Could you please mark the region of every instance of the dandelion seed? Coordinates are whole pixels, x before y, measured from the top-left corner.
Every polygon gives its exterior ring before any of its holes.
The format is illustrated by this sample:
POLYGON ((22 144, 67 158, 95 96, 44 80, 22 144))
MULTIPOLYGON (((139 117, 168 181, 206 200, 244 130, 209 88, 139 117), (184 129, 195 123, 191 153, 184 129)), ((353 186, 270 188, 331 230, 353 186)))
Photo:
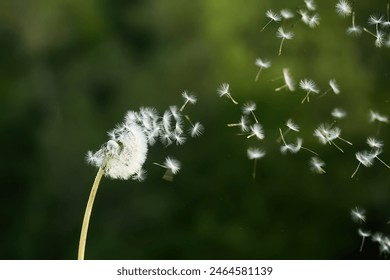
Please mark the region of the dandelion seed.
POLYGON ((368 24, 373 25, 377 26, 376 27, 376 31, 378 34, 378 31, 379 25, 383 23, 384 21, 383 22, 383 18, 382 16, 370 15, 369 19, 368 20, 368 24))
POLYGON ((317 86, 313 80, 309 80, 305 79, 303 80, 301 80, 299 84, 300 88, 306 91, 306 95, 301 102, 302 103, 304 103, 306 99, 307 101, 308 103, 309 101, 309 97, 311 93, 315 93, 318 94, 319 92, 319 90, 317 86))
POLYGON ((325 124, 321 124, 314 132, 314 136, 316 136, 322 144, 326 144, 327 143, 333 145, 342 152, 344 152, 333 140, 338 139, 350 145, 352 145, 352 143, 340 137, 341 131, 341 129, 337 127, 333 127, 330 125, 325 124))
POLYGON ((357 36, 361 34, 362 32, 362 28, 360 26, 356 26, 355 23, 355 12, 353 12, 352 15, 352 26, 348 27, 347 30, 347 34, 355 35, 357 36))
POLYGON ((357 223, 364 223, 366 220, 366 214, 365 210, 356 206, 355 208, 351 209, 350 213, 351 217, 352 220, 357 223))
POLYGON ((372 137, 368 137, 367 139, 367 143, 371 148, 376 149, 380 149, 382 148, 384 144, 383 145, 383 141, 377 140, 376 138, 372 137))
POLYGON ((257 74, 255 78, 256 83, 257 81, 259 76, 263 68, 264 69, 269 68, 271 65, 271 61, 263 60, 259 58, 258 57, 255 61, 255 65, 259 67, 258 73, 257 74))
POLYGON ((192 138, 193 137, 197 137, 202 135, 204 130, 204 129, 203 125, 199 122, 196 122, 196 123, 192 125, 192 126, 189 130, 189 132, 192 138))
POLYGON ((352 11, 352 9, 350 3, 346 0, 340 0, 336 5, 336 10, 337 14, 343 17, 347 17, 347 16, 351 15, 352 11))
POLYGON ((166 169, 166 173, 164 174, 163 179, 170 181, 174 180, 173 179, 173 175, 176 175, 179 171, 181 167, 181 163, 177 160, 173 158, 168 156, 165 160, 163 164, 158 163, 154 162, 153 164, 157 165, 166 169))
POLYGON ((324 169, 323 168, 325 165, 324 161, 323 161, 317 157, 312 157, 309 163, 310 165, 310 170, 318 174, 321 174, 326 173, 324 169))
POLYGON ((262 125, 258 123, 256 123, 251 126, 250 127, 250 131, 251 131, 247 137, 247 138, 251 138, 251 137, 255 136, 260 140, 264 139, 264 131, 262 125))
POLYGON ((292 119, 288 119, 286 123, 287 129, 284 130, 281 134, 277 140, 277 142, 281 142, 279 141, 292 130, 293 131, 299 132, 299 126, 295 123, 294 122, 292 119))
POLYGON ((373 234, 371 239, 372 239, 373 242, 377 242, 379 243, 383 242, 383 234, 381 233, 377 233, 373 234))
POLYGON ((234 104, 238 104, 239 103, 235 101, 231 95, 230 90, 230 85, 227 83, 222 83, 217 90, 217 92, 220 97, 225 96, 227 96, 234 104))
POLYGON ((383 46, 385 42, 385 33, 379 30, 375 33, 377 34, 372 33, 372 32, 365 28, 363 28, 364 31, 371 35, 375 38, 375 46, 379 48, 383 46))
POLYGON ((266 17, 268 17, 270 19, 261 30, 260 32, 262 32, 270 23, 274 21, 274 22, 278 22, 281 21, 282 18, 281 17, 279 14, 275 13, 271 10, 268 10, 266 13, 266 17))
POLYGON ((255 103, 251 101, 245 103, 242 110, 245 115, 252 114, 253 117, 256 123, 258 123, 258 120, 255 115, 254 112, 256 109, 256 103, 255 103))
POLYGON ((291 32, 285 32, 283 28, 284 27, 279 27, 276 34, 277 37, 282 39, 280 45, 279 49, 279 53, 277 54, 281 55, 282 51, 282 47, 284 42, 284 40, 290 40, 294 37, 294 33, 290 31, 291 32))
POLYGON ((143 182, 145 180, 146 176, 146 171, 143 169, 141 169, 134 173, 131 178, 134 180, 136 180, 140 182, 143 182))
POLYGON ((186 91, 185 90, 182 94, 182 96, 184 99, 184 103, 180 109, 179 111, 182 112, 187 104, 187 103, 194 104, 197 102, 197 99, 195 95, 190 94, 186 91))
POLYGON ((289 69, 285 68, 284 67, 282 71, 283 73, 284 85, 275 89, 275 91, 279 91, 285 88, 286 88, 291 91, 294 91, 295 89, 295 84, 290 74, 289 69))
POLYGON ((366 167, 369 167, 373 165, 373 162, 374 158, 372 153, 367 151, 361 151, 363 152, 359 152, 355 153, 355 156, 358 161, 358 164, 355 170, 351 176, 351 178, 353 178, 355 174, 356 174, 360 167, 362 165, 366 167))
POLYGON ((320 23, 320 17, 318 13, 317 13, 312 16, 308 18, 308 20, 307 24, 310 28, 314 28, 318 26, 320 23))
POLYGON ((294 13, 287 9, 283 9, 280 11, 280 15, 285 19, 289 19, 294 17, 294 13))
POLYGON ((360 251, 359 249, 360 253, 362 251, 365 239, 367 237, 371 236, 371 233, 369 231, 365 231, 359 228, 358 230, 358 234, 362 237, 362 241, 360 247, 360 251))
POLYGON ((387 14, 386 21, 382 22, 382 26, 386 28, 390 26, 390 18, 389 13, 390 5, 388 2, 387 7, 387 14))
POLYGON ((369 122, 374 122, 376 121, 380 123, 389 123, 389 121, 388 116, 379 114, 378 112, 370 110, 369 115, 369 122))
POLYGON ((310 21, 310 17, 307 11, 303 10, 299 10, 298 12, 301 16, 301 20, 307 25, 309 25, 310 21))
POLYGON ((347 112, 344 110, 340 108, 334 108, 332 112, 331 113, 332 116, 337 119, 341 119, 346 117, 347 116, 347 112))
POLYGON ((227 124, 228 128, 229 127, 239 126, 242 132, 246 132, 249 131, 248 120, 246 116, 241 116, 240 122, 239 123, 235 123, 227 124))
POLYGON ((308 9, 312 11, 316 10, 316 2, 315 4, 314 0, 304 0, 305 3, 307 8, 308 9))
POLYGON ((250 160, 254 160, 254 164, 252 176, 254 180, 256 176, 256 166, 257 160, 265 156, 266 152, 257 148, 248 148, 247 151, 247 155, 250 160))
POLYGON ((304 141, 300 138, 297 138, 297 140, 296 144, 287 144, 285 140, 282 132, 280 128, 279 127, 280 136, 284 144, 280 149, 282 154, 284 154, 288 152, 288 151, 292 153, 297 153, 302 149, 314 154, 314 155, 318 156, 319 155, 315 152, 307 148, 302 146, 303 142, 304 141))

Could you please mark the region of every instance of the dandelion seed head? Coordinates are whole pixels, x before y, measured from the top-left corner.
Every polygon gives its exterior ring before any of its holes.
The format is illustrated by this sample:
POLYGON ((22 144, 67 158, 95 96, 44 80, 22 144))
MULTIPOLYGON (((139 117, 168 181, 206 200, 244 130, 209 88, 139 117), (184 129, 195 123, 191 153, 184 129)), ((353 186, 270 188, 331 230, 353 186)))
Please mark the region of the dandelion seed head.
POLYGON ((367 167, 369 167, 373 165, 374 159, 373 154, 371 152, 367 151, 356 152, 355 155, 356 159, 363 165, 367 167))
POLYGON ((334 92, 337 96, 340 92, 339 86, 336 80, 335 79, 331 79, 329 82, 329 84, 333 92, 334 92))
POLYGON ((368 20, 368 24, 373 25, 378 25, 382 23, 383 23, 383 17, 378 15, 370 15, 368 20))
POLYGON ((217 90, 218 95, 221 97, 225 95, 230 94, 230 85, 228 83, 224 83, 222 84, 221 84, 217 90))
POLYGON ((369 115, 369 121, 372 122, 379 121, 377 122, 385 123, 389 123, 388 116, 379 114, 378 112, 370 110, 369 115))
POLYGON ((164 163, 165 168, 170 169, 173 174, 177 174, 179 171, 181 167, 181 163, 177 160, 173 158, 168 156, 165 160, 164 163))
POLYGON ((314 0, 304 0, 305 4, 307 8, 308 9, 312 11, 316 10, 316 2, 315 4, 314 0))
POLYGON ((352 8, 350 4, 347 0, 340 0, 336 5, 336 10, 337 14, 343 17, 347 17, 347 16, 351 15, 352 11, 352 8))
POLYGON ((252 147, 247 149, 247 155, 250 160, 254 160, 259 159, 265 156, 266 152, 265 151, 258 148, 254 148, 252 147))
POLYGON ((376 149, 380 149, 382 148, 384 144, 383 145, 383 141, 377 140, 376 138, 372 137, 368 137, 367 140, 367 144, 372 148, 376 149))
POLYGON ((204 130, 204 129, 203 125, 199 122, 197 122, 190 128, 189 132, 192 138, 193 137, 197 137, 202 135, 204 130))
POLYGON ((269 18, 273 21, 278 22, 282 20, 280 19, 282 19, 280 15, 276 13, 271 10, 269 10, 266 12, 266 16, 269 18))
POLYGON ((288 128, 294 131, 299 132, 299 126, 295 123, 294 122, 292 119, 288 119, 286 125, 288 128))
POLYGON ((256 109, 256 103, 252 101, 247 101, 249 102, 246 102, 243 106, 242 110, 244 114, 249 114, 255 111, 256 109))
POLYGON ((334 108, 331 113, 332 116, 337 119, 341 119, 346 117, 347 116, 347 112, 343 109, 339 108, 334 108))
POLYGON ((310 170, 314 172, 314 173, 321 174, 326 173, 324 169, 322 168, 325 166, 325 162, 320 159, 321 158, 316 157, 312 157, 310 160, 309 165, 310 163, 310 170))
POLYGON ((294 37, 294 33, 291 31, 288 32, 284 31, 283 27, 279 27, 276 34, 277 37, 280 38, 288 40, 292 39, 294 37))
POLYGON ((288 88, 290 91, 294 91, 295 89, 295 83, 292 78, 291 76, 288 68, 283 68, 282 73, 283 71, 283 76, 285 83, 285 84, 288 88))
POLYGON ((264 139, 265 135, 264 136, 264 131, 262 125, 258 123, 256 123, 251 126, 250 125, 250 129, 252 133, 252 135, 256 136, 257 138, 261 140, 264 139))
POLYGON ((186 91, 183 91, 182 94, 183 99, 184 97, 185 102, 190 102, 188 103, 195 104, 197 101, 197 99, 195 95, 191 94, 186 91))
POLYGON ((271 65, 272 64, 271 61, 265 60, 260 59, 262 58, 257 58, 255 61, 255 65, 261 68, 269 68, 271 65))
POLYGON ((294 13, 287 9, 283 9, 280 11, 280 15, 285 19, 289 19, 294 17, 294 13))
POLYGON ((304 79, 300 81, 299 85, 301 88, 302 89, 308 92, 320 93, 319 92, 319 90, 316 84, 313 80, 305 79, 304 79))
POLYGON ((350 214, 353 221, 359 223, 365 222, 366 220, 365 210, 358 207, 354 207, 356 208, 351 209, 350 214))

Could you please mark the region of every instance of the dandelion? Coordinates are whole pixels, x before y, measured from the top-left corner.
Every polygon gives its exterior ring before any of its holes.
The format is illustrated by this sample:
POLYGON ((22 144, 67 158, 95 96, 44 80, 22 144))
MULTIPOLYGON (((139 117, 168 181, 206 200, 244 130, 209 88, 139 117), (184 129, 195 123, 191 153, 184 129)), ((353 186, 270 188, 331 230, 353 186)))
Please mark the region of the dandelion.
POLYGON ((257 148, 248 148, 247 151, 247 155, 250 160, 254 160, 254 164, 252 176, 254 180, 256 176, 256 166, 257 160, 265 156, 266 152, 257 148))
POLYGON ((337 119, 341 119, 346 117, 347 116, 347 112, 343 109, 339 108, 334 108, 331 113, 331 117, 332 116, 337 119))
POLYGON ((333 140, 338 139, 350 145, 352 145, 352 143, 340 137, 341 131, 341 129, 337 127, 333 127, 329 125, 325 124, 321 124, 314 132, 314 136, 316 136, 322 144, 326 144, 327 143, 333 145, 342 152, 344 152, 333 140))
POLYGON ((230 91, 230 85, 227 83, 222 83, 217 90, 217 92, 220 97, 225 96, 227 96, 234 104, 238 104, 232 97, 230 91))
POLYGON ((299 132, 299 125, 296 124, 292 119, 288 119, 286 123, 287 129, 284 130, 281 134, 277 140, 277 142, 281 142, 279 141, 283 138, 280 136, 284 136, 286 135, 291 131, 299 132))
POLYGON ((352 11, 352 9, 350 3, 346 0, 340 0, 336 5, 336 10, 337 14, 343 17, 347 17, 347 16, 351 15, 352 11))
POLYGON ((294 91, 295 89, 295 84, 290 74, 289 69, 285 68, 283 68, 282 71, 283 73, 284 85, 275 89, 275 91, 279 91, 285 88, 286 88, 291 91, 294 91))
POLYGON ((367 151, 363 151, 355 153, 355 156, 358 161, 358 164, 355 170, 351 176, 352 179, 357 172, 361 165, 366 166, 364 167, 369 167, 373 165, 374 158, 372 153, 367 151))
POLYGON ((264 136, 264 131, 262 125, 258 123, 256 123, 251 126, 250 127, 250 132, 247 138, 250 138, 254 136, 260 140, 264 139, 265 135, 264 136))
POLYGON ((314 0, 304 0, 305 3, 307 8, 308 9, 312 11, 316 10, 316 2, 315 4, 314 0))
POLYGON ((268 17, 270 19, 261 30, 261 33, 272 21, 277 22, 281 21, 282 18, 281 17, 279 14, 275 13, 271 10, 268 10, 266 13, 266 17, 268 17))
POLYGON ((347 34, 356 35, 356 36, 361 34, 362 32, 362 28, 359 26, 355 25, 355 12, 353 12, 352 15, 352 26, 348 27, 347 30, 347 34))
POLYGON ((165 160, 163 164, 158 163, 154 162, 155 165, 162 167, 166 169, 166 171, 163 177, 163 179, 167 180, 168 181, 172 181, 173 179, 173 175, 176 175, 179 171, 181 167, 181 163, 177 160, 173 158, 168 156, 165 160))
POLYGON ((293 153, 297 153, 298 152, 302 149, 310 152, 318 156, 319 155, 315 152, 307 148, 302 146, 303 142, 304 141, 300 138, 297 138, 297 143, 295 144, 287 144, 285 140, 281 129, 279 127, 280 136, 284 144, 280 149, 282 154, 284 154, 289 151, 289 152, 293 153))
POLYGON ((279 53, 277 54, 281 55, 283 43, 284 43, 284 40, 290 40, 294 37, 294 33, 290 31, 291 32, 285 32, 283 28, 284 27, 279 27, 276 34, 277 37, 282 39, 280 45, 279 49, 279 53))
POLYGON ((361 223, 366 221, 366 212, 365 210, 361 208, 356 206, 354 209, 351 209, 350 214, 353 221, 357 223, 361 223))
POLYGON ((369 231, 365 231, 359 228, 358 230, 358 234, 362 237, 362 241, 360 247, 360 251, 359 249, 360 253, 362 251, 365 239, 367 237, 371 236, 371 233, 369 231))
POLYGON ((316 173, 321 174, 326 173, 324 169, 323 168, 325 165, 324 161, 323 161, 317 157, 312 157, 310 160, 309 165, 310 163, 310 170, 316 173))
POLYGON ((389 121, 388 116, 379 114, 378 112, 370 110, 369 115, 369 122, 374 122, 376 121, 380 123, 389 123, 389 121))
POLYGON ((379 30, 379 25, 383 23, 384 22, 382 16, 370 15, 369 19, 368 20, 368 24, 373 25, 375 25, 376 31, 377 34, 379 30))
POLYGON ((259 58, 258 57, 255 61, 255 65, 259 67, 258 73, 257 74, 255 78, 255 81, 257 81, 260 74, 263 68, 264 69, 269 68, 271 65, 271 61, 263 60, 259 58))
POLYGON ((339 85, 338 85, 336 80, 335 79, 331 79, 329 82, 329 87, 321 96, 321 97, 325 95, 330 91, 334 91, 332 92, 337 95, 340 93, 339 85))
POLYGON ((367 141, 367 143, 371 148, 376 149, 381 149, 383 146, 384 145, 382 141, 375 139, 377 138, 372 137, 368 137, 366 143, 367 141))
POLYGON ((236 123, 227 124, 228 127, 234 127, 236 126, 240 127, 241 131, 244 132, 250 131, 249 130, 248 120, 246 116, 241 116, 240 122, 236 123))
POLYGON ((196 122, 196 123, 192 125, 192 126, 189 130, 189 132, 192 138, 193 137, 197 137, 202 135, 204 130, 204 129, 203 125, 199 122, 196 122))
POLYGON ((280 11, 280 15, 285 19, 289 19, 294 17, 294 13, 287 9, 283 9, 280 11))
MULTIPOLYGON (((87 204, 82 225, 79 244, 78 259, 83 261, 84 257, 89 223, 94 201, 102 176, 104 175, 114 179, 121 179, 125 180, 131 178, 137 180, 141 180, 142 167, 146 159, 148 147, 148 141, 142 127, 136 123, 137 117, 135 112, 131 112, 126 115, 125 122, 117 126, 114 130, 109 133, 111 139, 104 144, 96 153, 88 152, 87 157, 87 162, 99 168, 93 184, 87 204)), ((144 110, 143 113, 148 112, 144 110)))
POLYGON ((194 104, 197 102, 197 99, 195 95, 190 94, 186 91, 185 90, 182 94, 182 96, 184 99, 184 103, 180 109, 179 111, 182 112, 187 104, 187 103, 194 104))
POLYGON ((386 28, 390 26, 390 18, 389 13, 390 5, 388 2, 387 7, 387 14, 386 21, 385 21, 381 23, 383 27, 387 27, 386 28))
POLYGON ((318 13, 317 13, 312 16, 308 18, 308 20, 307 24, 310 28, 314 28, 318 26, 320 23, 320 17, 318 13))
POLYGON ((250 101, 246 103, 245 103, 242 110, 245 115, 252 114, 253 117, 256 123, 258 123, 258 120, 255 115, 254 112, 256 109, 256 103, 255 103, 251 101, 250 101))
POLYGON ((302 103, 304 103, 306 99, 307 101, 308 103, 309 101, 309 97, 311 93, 315 93, 318 94, 319 92, 319 90, 317 86, 313 80, 309 80, 305 79, 300 81, 299 85, 301 88, 302 89, 306 91, 306 95, 301 102, 302 103))
POLYGON ((365 28, 363 28, 364 31, 371 35, 375 38, 375 46, 379 48, 382 47, 385 42, 385 33, 379 30, 377 30, 376 34, 372 33, 372 32, 365 28))

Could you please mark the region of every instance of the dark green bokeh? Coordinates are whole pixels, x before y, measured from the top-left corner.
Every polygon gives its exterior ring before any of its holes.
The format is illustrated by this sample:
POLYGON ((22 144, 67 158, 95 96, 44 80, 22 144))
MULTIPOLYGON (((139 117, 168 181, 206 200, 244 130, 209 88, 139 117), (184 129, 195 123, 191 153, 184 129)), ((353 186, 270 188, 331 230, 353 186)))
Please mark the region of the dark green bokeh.
MULTIPOLYGON (((293 28, 295 39, 285 42, 282 56, 277 55, 280 39, 274 37, 278 24, 272 24, 260 33, 267 9, 296 8, 304 1, 217 0, 187 1, 147 1, 40 0, 36 1, 1 1, 0 6, 0 123, 2 153, 0 180, 1 259, 75 259, 84 210, 96 170, 84 162, 87 150, 97 150, 107 139, 106 132, 122 120, 126 110, 136 110, 141 106, 154 106, 161 112, 171 104, 182 105, 181 91, 188 90, 198 95, 198 102, 186 112, 206 127, 202 138, 189 139, 185 145, 164 148, 160 145, 151 147, 145 167, 149 175, 144 183, 103 179, 93 209, 86 250, 86 259, 331 259, 382 258, 376 245, 367 240, 363 253, 359 253, 360 239, 348 213, 356 204, 367 210, 366 229, 390 234, 390 201, 389 170, 378 162, 371 168, 361 168, 354 179, 349 179, 357 164, 354 153, 366 148, 366 136, 375 136, 390 144, 389 126, 383 124, 378 135, 378 125, 367 122, 370 108, 389 116, 389 48, 376 48, 372 37, 367 34, 354 38, 344 34, 351 18, 342 19, 334 12, 335 1, 321 1, 318 8, 322 23, 315 30, 297 22, 293 28), (216 88, 223 82, 229 82, 234 97, 241 103, 250 100, 256 101, 258 116, 265 129, 266 139, 261 142, 234 135, 237 131, 225 125, 240 119, 241 108, 216 94, 216 88), (308 161, 311 155, 303 151, 295 155, 281 155, 277 144, 278 130, 288 118, 293 118, 301 127, 304 145, 317 151, 326 162, 326 175, 317 175, 309 171, 308 161), (323 90, 331 78, 338 79, 342 92, 339 96, 331 94, 306 104, 300 104, 304 92, 274 92, 281 82, 271 80, 281 75, 282 67, 289 67, 295 79, 313 78, 323 90), (343 144, 344 155, 332 146, 322 146, 311 134, 321 122, 331 122, 330 112, 335 106, 347 109, 348 117, 338 123, 345 138, 354 143, 353 148, 343 144), (151 163, 163 160, 166 155, 172 155, 182 161, 182 170, 171 183, 161 179, 164 171, 151 163), (246 148, 256 145, 267 150, 267 156, 258 162, 256 180, 251 179, 253 163, 247 159, 246 148), (253 82, 257 71, 254 61, 257 57, 272 59, 272 68, 263 71, 258 82, 253 82)), ((354 2, 357 24, 366 25, 369 14, 386 12, 384 1, 354 2)), ((385 145, 382 159, 389 161, 390 149, 385 145)))

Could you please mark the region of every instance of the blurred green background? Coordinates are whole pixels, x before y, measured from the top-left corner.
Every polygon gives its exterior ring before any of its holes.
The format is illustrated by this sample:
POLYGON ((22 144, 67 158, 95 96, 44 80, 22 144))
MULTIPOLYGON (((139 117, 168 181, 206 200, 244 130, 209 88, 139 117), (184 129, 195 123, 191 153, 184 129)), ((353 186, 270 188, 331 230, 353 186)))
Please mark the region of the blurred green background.
MULTIPOLYGON (((365 141, 368 136, 376 136, 386 144, 381 159, 390 163, 390 126, 368 123, 368 113, 370 109, 389 116, 389 82, 390 48, 375 48, 373 37, 365 33, 358 37, 347 36, 345 30, 350 24, 350 18, 342 19, 335 12, 335 1, 317 1, 322 24, 313 30, 296 19, 282 24, 295 32, 294 39, 285 42, 282 55, 277 56, 280 40, 274 35, 279 24, 272 23, 261 33, 260 28, 267 22, 265 11, 288 8, 295 11, 304 1, 220 0, 181 1, 63 0, 9 1, 0 2, 0 145, 4 149, 1 154, 0 237, 0 259, 75 259, 84 210, 96 170, 84 162, 87 150, 97 150, 107 139, 106 132, 122 121, 127 110, 136 110, 141 106, 152 106, 162 112, 170 105, 182 105, 181 91, 189 90, 198 96, 198 104, 187 107, 186 113, 206 127, 203 137, 188 140, 185 145, 165 148, 158 144, 150 148, 145 167, 148 173, 145 182, 111 180, 103 177, 93 209, 86 250, 87 259, 381 259, 377 245, 368 240, 359 254, 360 238, 348 212, 357 205, 367 210, 367 223, 362 228, 390 235, 390 170, 378 162, 369 168, 362 167, 354 179, 349 179, 357 164, 354 153, 367 148, 365 141), (309 171, 310 154, 303 151, 294 155, 280 155, 277 129, 292 117, 300 126, 305 146, 316 151, 326 163, 324 176, 309 171), (334 78, 340 83, 341 94, 336 96, 332 93, 305 104, 300 103, 304 95, 303 90, 275 92, 283 81, 271 81, 280 76, 284 67, 289 67, 295 80, 311 78, 325 91, 329 79, 334 78), (349 115, 337 124, 342 130, 342 136, 354 143, 352 147, 340 142, 345 154, 330 145, 323 146, 311 134, 320 123, 333 121, 329 113, 336 107, 344 108, 349 115), (240 119, 242 103, 251 100, 257 103, 257 115, 265 130, 266 137, 263 142, 236 136, 237 130, 225 126, 240 119), (152 163, 162 162, 168 154, 182 161, 182 169, 172 183, 162 180, 163 170, 152 163), (256 180, 251 178, 253 163, 247 158, 246 149, 252 146, 266 149, 267 155, 258 162, 256 180), (230 83, 233 97, 241 103, 237 106, 216 94, 217 87, 224 82, 230 83), (272 67, 263 71, 257 83, 253 81, 258 69, 253 62, 257 57, 272 60, 272 67)), ((374 1, 354 1, 357 24, 375 30, 366 23, 369 14, 386 14, 386 2, 374 1)), ((296 136, 289 134, 290 143, 296 136)))

